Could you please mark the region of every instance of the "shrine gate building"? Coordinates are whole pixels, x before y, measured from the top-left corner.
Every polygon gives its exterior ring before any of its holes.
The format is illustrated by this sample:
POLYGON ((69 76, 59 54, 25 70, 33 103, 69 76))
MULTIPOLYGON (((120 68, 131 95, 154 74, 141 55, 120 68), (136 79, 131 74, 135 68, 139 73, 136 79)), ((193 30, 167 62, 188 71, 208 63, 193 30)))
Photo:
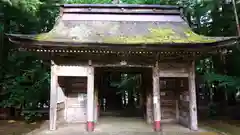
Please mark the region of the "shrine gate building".
POLYGON ((60 6, 60 14, 53 29, 47 33, 32 35, 10 34, 8 36, 10 41, 16 45, 22 51, 29 51, 41 54, 43 58, 47 58, 51 60, 51 78, 50 101, 50 130, 56 130, 58 120, 63 120, 68 122, 87 123, 87 131, 93 131, 95 123, 98 118, 98 98, 97 94, 102 89, 97 89, 95 81, 97 68, 128 68, 134 69, 145 68, 150 69, 150 85, 145 95, 146 111, 146 120, 149 124, 153 123, 155 132, 161 130, 161 123, 163 119, 172 118, 178 123, 186 126, 192 130, 198 130, 195 77, 195 62, 196 58, 202 55, 225 49, 227 46, 236 44, 238 41, 238 37, 208 37, 194 33, 181 15, 180 8, 175 6, 149 5, 129 5, 69 4, 60 6), (160 78, 181 78, 188 86, 184 88, 180 88, 180 82, 176 95, 171 97, 171 91, 164 91, 160 86, 160 78), (60 77, 79 77, 86 78, 79 82, 72 82, 67 79, 60 79, 60 77), (67 82, 70 83, 72 89, 65 93, 62 84, 67 82), (83 95, 79 96, 80 89, 86 89, 86 97, 83 95), (81 101, 86 98, 86 103, 81 101), (80 105, 80 102, 87 106, 80 105), (74 87, 75 83, 79 87, 74 87))

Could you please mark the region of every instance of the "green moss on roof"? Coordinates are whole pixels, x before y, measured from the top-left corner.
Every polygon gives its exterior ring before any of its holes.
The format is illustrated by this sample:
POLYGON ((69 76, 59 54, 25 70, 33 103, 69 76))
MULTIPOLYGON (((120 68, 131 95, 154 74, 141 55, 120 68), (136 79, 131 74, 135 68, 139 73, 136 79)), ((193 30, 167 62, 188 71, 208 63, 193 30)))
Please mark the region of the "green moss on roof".
POLYGON ((127 44, 136 43, 207 43, 214 42, 217 40, 212 38, 211 39, 201 35, 199 35, 190 30, 182 31, 184 32, 183 35, 180 35, 174 32, 172 29, 168 28, 158 28, 156 29, 149 29, 150 33, 148 35, 140 36, 128 36, 110 37, 106 37, 104 40, 104 42, 109 43, 123 43, 127 44))
POLYGON ((44 34, 40 34, 35 37, 36 40, 42 41, 51 39, 51 34, 49 33, 42 33, 44 34))
POLYGON ((106 43, 135 44, 142 44, 165 43, 209 43, 218 41, 216 38, 211 38, 194 33, 185 23, 178 23, 174 24, 168 23, 160 23, 156 24, 152 23, 148 23, 142 24, 144 23, 129 22, 125 23, 119 22, 76 22, 76 25, 70 26, 65 22, 60 22, 49 32, 35 36, 34 40, 45 41, 54 41, 59 42, 57 41, 68 42, 99 42, 106 43), (110 27, 113 28, 115 29, 110 29, 110 27))

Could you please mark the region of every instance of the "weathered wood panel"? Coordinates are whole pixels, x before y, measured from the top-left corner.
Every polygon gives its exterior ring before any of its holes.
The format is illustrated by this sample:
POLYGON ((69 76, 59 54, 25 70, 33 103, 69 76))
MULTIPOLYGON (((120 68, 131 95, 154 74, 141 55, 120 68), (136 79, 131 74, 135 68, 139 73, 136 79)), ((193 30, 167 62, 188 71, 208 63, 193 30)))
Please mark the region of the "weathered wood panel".
POLYGON ((65 98, 64 88, 63 88, 59 86, 58 85, 57 91, 58 89, 57 96, 57 103, 61 103, 66 101, 65 100, 66 96, 65 98))
POLYGON ((178 77, 188 77, 189 73, 188 75, 187 65, 183 63, 182 64, 178 63, 160 63, 160 67, 159 65, 160 71, 159 76, 162 77, 175 77, 173 78, 178 77))
POLYGON ((57 120, 60 121, 64 121, 64 117, 65 107, 65 102, 59 102, 57 105, 57 120))
POLYGON ((67 117, 66 115, 67 120, 66 121, 71 123, 80 122, 86 122, 86 104, 87 102, 86 93, 70 93, 68 97, 66 103, 67 101, 67 115, 66 113, 67 117))
POLYGON ((154 123, 153 122, 153 104, 152 93, 148 93, 146 99, 147 97, 146 102, 146 113, 147 117, 146 115, 147 118, 146 119, 148 124, 154 123))
POLYGON ((71 77, 67 78, 67 82, 66 93, 67 97, 66 102, 66 121, 70 123, 82 122, 86 122, 87 96, 87 92, 86 88, 87 83, 86 83, 87 78, 80 77, 70 78, 71 77))
POLYGON ((176 94, 175 89, 176 91, 176 83, 175 78, 160 78, 160 89, 161 87, 160 91, 161 107, 161 111, 162 121, 164 122, 171 121, 175 121, 176 119, 176 94))
POLYGON ((179 122, 183 125, 187 127, 189 127, 189 122, 190 124, 189 117, 190 117, 189 110, 189 93, 187 89, 186 91, 182 91, 180 92, 179 107, 179 122))

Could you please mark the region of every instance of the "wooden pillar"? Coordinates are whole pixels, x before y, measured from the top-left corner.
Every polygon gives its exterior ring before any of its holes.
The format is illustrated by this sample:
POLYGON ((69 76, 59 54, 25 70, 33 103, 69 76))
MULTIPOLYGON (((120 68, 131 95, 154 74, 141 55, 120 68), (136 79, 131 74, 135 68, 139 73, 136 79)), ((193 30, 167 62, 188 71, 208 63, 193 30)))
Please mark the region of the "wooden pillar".
POLYGON ((56 66, 52 60, 51 65, 51 76, 50 97, 50 111, 49 118, 50 122, 49 129, 52 130, 56 130, 56 126, 57 114, 57 92, 58 84, 56 83, 58 83, 57 79, 58 81, 58 76, 56 74, 56 70, 57 64, 56 66))
POLYGON ((88 70, 87 83, 87 131, 91 132, 94 131, 94 67, 90 66, 89 66, 88 70))
POLYGON ((160 122, 161 118, 160 103, 160 90, 159 75, 159 66, 157 61, 156 64, 154 68, 153 69, 153 76, 152 74, 153 80, 153 106, 154 114, 153 112, 154 116, 154 126, 153 126, 155 131, 158 132, 161 130, 160 122))
POLYGON ((190 67, 188 80, 189 82, 189 97, 190 101, 189 104, 190 120, 190 129, 193 130, 198 130, 198 126, 197 111, 196 96, 196 92, 195 77, 195 63, 196 62, 192 61, 190 67))

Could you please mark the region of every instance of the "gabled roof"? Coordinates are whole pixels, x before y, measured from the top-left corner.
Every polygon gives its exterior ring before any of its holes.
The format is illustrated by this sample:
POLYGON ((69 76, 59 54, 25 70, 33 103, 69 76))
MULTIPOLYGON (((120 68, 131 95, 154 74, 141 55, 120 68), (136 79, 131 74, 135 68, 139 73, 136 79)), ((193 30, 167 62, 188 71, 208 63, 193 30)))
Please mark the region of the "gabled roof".
POLYGON ((182 18, 180 12, 180 8, 175 6, 145 5, 115 5, 81 4, 61 5, 61 14, 51 32, 34 35, 24 35, 10 34, 9 37, 10 41, 21 44, 46 46, 56 46, 79 47, 83 47, 107 45, 111 47, 118 46, 141 46, 148 47, 146 46, 159 47, 191 47, 214 46, 229 45, 235 43, 238 39, 238 37, 208 37, 194 33, 188 25, 182 18))

